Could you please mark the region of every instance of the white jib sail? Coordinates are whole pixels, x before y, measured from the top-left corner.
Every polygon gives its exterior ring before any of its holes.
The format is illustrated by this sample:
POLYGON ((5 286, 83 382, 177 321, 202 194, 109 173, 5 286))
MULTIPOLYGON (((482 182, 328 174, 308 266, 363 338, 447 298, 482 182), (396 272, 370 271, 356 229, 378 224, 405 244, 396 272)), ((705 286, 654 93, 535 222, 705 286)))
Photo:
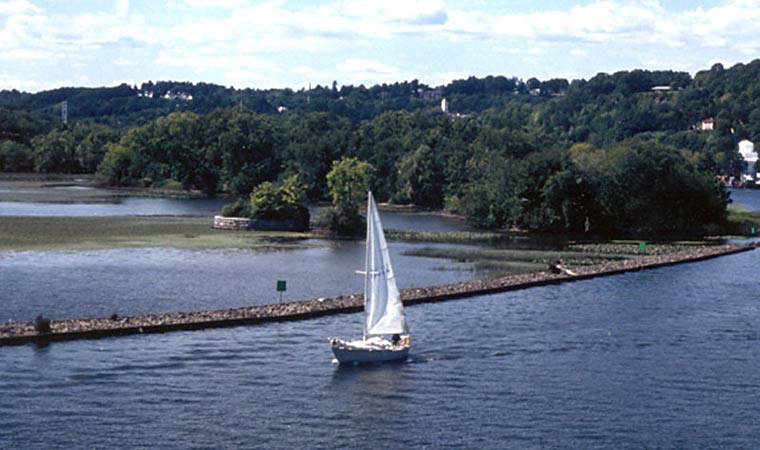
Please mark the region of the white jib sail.
POLYGON ((403 308, 390 260, 389 254, 380 219, 372 194, 368 194, 367 232, 367 246, 365 296, 365 338, 375 335, 408 334, 408 327, 406 322, 403 308))

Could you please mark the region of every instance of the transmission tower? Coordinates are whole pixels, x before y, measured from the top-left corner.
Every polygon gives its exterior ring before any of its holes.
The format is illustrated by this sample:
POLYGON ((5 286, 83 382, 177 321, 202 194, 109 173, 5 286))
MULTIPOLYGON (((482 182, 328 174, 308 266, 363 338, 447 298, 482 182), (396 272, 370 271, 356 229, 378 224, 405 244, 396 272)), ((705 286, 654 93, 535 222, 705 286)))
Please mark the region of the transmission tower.
POLYGON ((63 123, 63 124, 67 124, 68 116, 68 102, 64 100, 61 104, 61 119, 63 123))

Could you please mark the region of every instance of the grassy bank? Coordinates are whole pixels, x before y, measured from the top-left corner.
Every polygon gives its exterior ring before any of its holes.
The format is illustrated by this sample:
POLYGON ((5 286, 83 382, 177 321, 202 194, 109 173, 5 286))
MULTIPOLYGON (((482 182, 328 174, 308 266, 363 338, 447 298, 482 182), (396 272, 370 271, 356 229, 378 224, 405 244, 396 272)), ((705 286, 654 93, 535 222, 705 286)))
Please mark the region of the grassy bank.
POLYGON ((86 250, 116 248, 164 247, 181 248, 299 248, 304 246, 303 240, 311 236, 301 233, 275 232, 239 232, 211 229, 211 219, 193 217, 143 216, 117 216, 115 217, 0 217, 0 250, 13 250, 17 251, 34 250, 38 251, 59 250, 86 250))

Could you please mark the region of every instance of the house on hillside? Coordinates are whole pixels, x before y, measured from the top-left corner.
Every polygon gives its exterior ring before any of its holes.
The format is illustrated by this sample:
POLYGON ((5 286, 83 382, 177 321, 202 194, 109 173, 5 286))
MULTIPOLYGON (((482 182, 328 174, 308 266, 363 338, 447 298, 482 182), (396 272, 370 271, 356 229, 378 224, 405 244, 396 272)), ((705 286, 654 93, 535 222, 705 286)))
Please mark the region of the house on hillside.
POLYGON ((167 91, 165 95, 163 97, 164 99, 173 100, 189 101, 193 100, 193 96, 191 94, 184 92, 177 92, 167 91))
POLYGON ((696 128, 701 131, 713 131, 715 123, 714 118, 710 117, 704 119, 698 124, 697 124, 696 128))

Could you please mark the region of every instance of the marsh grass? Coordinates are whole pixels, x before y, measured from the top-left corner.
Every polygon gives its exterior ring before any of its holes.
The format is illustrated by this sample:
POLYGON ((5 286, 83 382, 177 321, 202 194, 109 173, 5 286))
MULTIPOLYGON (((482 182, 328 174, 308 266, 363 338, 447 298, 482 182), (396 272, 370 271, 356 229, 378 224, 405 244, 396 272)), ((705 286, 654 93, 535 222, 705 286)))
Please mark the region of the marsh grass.
POLYGON ((567 262, 571 261, 576 265, 589 265, 605 261, 626 259, 633 256, 626 255, 603 253, 580 252, 564 250, 560 251, 505 249, 465 249, 425 247, 418 249, 408 250, 402 253, 409 256, 449 259, 461 262, 479 262, 486 261, 504 263, 517 263, 547 265, 551 260, 560 259, 567 262))
POLYGON ((108 217, 0 217, 0 250, 24 251, 29 250, 87 250, 138 247, 209 248, 251 248, 271 250, 303 248, 309 246, 303 241, 311 236, 304 233, 229 231, 212 229, 210 219, 193 217, 144 216, 112 216, 108 217))
POLYGON ((751 236, 756 236, 760 235, 760 212, 752 212, 742 208, 730 209, 729 210, 728 223, 729 223, 727 232, 734 235, 751 236), (751 233, 753 228, 755 229, 755 234, 751 233))
POLYGON ((404 251, 403 255, 410 256, 446 259, 470 265, 471 269, 489 276, 498 276, 546 270, 549 262, 559 259, 569 268, 586 266, 634 258, 647 255, 663 255, 698 245, 710 244, 706 241, 689 241, 649 244, 642 251, 639 241, 612 241, 600 243, 569 243, 564 248, 555 250, 520 248, 453 248, 425 247, 404 251))
POLYGON ((406 230, 386 229, 385 234, 388 239, 405 241, 410 242, 432 242, 455 243, 505 243, 523 239, 522 237, 499 232, 457 231, 414 231, 406 230))

